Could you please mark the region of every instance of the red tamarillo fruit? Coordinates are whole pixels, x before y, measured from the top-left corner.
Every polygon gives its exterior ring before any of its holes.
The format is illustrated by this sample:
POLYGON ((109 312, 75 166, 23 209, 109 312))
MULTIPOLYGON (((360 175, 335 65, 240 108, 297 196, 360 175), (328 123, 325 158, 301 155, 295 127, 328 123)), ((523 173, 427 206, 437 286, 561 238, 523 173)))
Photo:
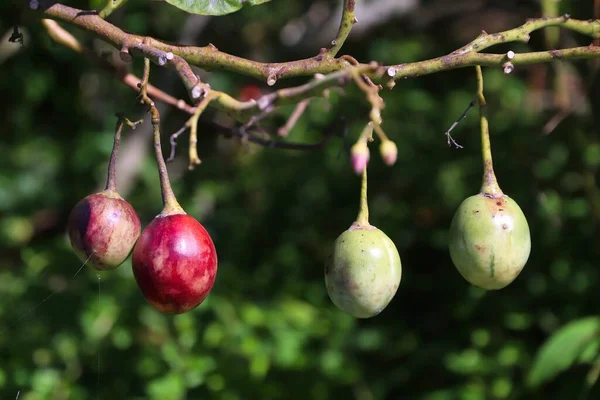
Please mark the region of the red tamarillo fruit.
POLYGON ((118 154, 123 121, 120 117, 115 132, 113 148, 109 164, 107 183, 104 191, 90 195, 78 202, 71 212, 68 221, 68 233, 71 244, 75 252, 82 261, 86 261, 98 270, 114 269, 123 263, 132 251, 134 245, 140 234, 141 226, 139 218, 133 207, 116 192, 116 162, 118 154))
POLYGON ((136 281, 143 295, 152 306, 161 312, 177 314, 186 312, 196 307, 206 299, 214 284, 217 272, 217 253, 210 235, 198 221, 185 213, 177 201, 171 187, 161 149, 158 111, 151 106, 156 161, 158 166, 164 209, 144 230, 134 248, 132 265, 136 281))

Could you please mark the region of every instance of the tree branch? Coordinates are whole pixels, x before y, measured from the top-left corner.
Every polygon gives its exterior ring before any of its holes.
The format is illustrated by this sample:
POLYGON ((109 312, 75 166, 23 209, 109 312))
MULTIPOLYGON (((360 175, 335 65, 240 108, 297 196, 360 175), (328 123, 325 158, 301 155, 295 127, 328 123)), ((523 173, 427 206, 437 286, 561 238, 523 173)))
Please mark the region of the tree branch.
MULTIPOLYGON (((153 99, 160 101, 177 108, 189 114, 193 115, 197 113, 197 109, 187 104, 184 100, 175 98, 148 83, 144 84, 142 79, 130 73, 125 72, 108 61, 85 47, 72 35, 60 26, 56 21, 48 19, 43 19, 42 22, 48 33, 51 38, 58 43, 67 47, 78 53, 83 54, 93 62, 114 75, 119 80, 140 94, 144 87, 148 96, 153 99)), ((329 136, 325 137, 321 142, 306 144, 281 141, 271 141, 247 134, 242 134, 238 128, 233 131, 222 128, 224 135, 235 135, 256 144, 271 148, 294 150, 306 150, 315 149, 321 147, 329 140, 329 136)), ((256 103, 254 102, 238 102, 224 93, 216 91, 211 91, 209 95, 212 98, 217 98, 221 96, 226 96, 221 100, 225 103, 230 102, 240 108, 245 104, 256 103)), ((174 140, 189 127, 187 123, 179 133, 171 136, 171 144, 172 148, 171 155, 167 161, 168 162, 174 158, 175 145, 174 140)), ((192 135, 190 135, 190 142, 192 142, 192 135)))
MULTIPOLYGON (((185 46, 167 43, 154 39, 127 33, 94 14, 60 4, 55 3, 41 11, 44 17, 63 21, 98 36, 118 49, 126 48, 150 58, 157 63, 158 50, 164 55, 170 52, 182 58, 191 64, 208 70, 221 69, 239 73, 267 81, 271 86, 279 79, 300 76, 308 76, 318 73, 325 74, 347 68, 349 64, 345 58, 335 58, 324 48, 316 57, 280 63, 262 63, 234 56, 220 51, 211 45, 205 47, 185 46)), ((499 33, 489 34, 484 32, 472 42, 445 56, 416 63, 395 65, 396 75, 386 77, 382 74, 373 74, 368 77, 375 79, 388 78, 399 79, 412 76, 418 76, 458 68, 476 65, 497 66, 502 64, 502 55, 485 54, 474 56, 477 52, 498 44, 512 42, 528 42, 530 32, 547 27, 556 26, 575 31, 593 38, 600 38, 600 20, 575 20, 566 15, 561 17, 532 19, 519 27, 499 33)), ((554 50, 556 57, 547 52, 527 53, 515 56, 514 65, 548 62, 556 58, 594 58, 599 56, 597 46, 575 48, 572 52, 565 50, 554 50)), ((170 62, 165 65, 175 69, 174 63, 170 62)), ((345 29, 341 29, 341 38, 345 38, 345 29)))
MULTIPOLYGON (((156 62, 156 53, 149 51, 152 49, 161 51, 165 54, 170 52, 181 57, 191 64, 208 70, 217 69, 222 69, 245 74, 259 79, 266 80, 272 87, 279 78, 311 75, 315 73, 329 73, 346 67, 348 63, 341 59, 336 59, 329 55, 326 49, 322 49, 320 54, 311 58, 283 63, 261 63, 234 56, 220 51, 213 45, 202 47, 179 45, 166 43, 155 39, 127 33, 99 17, 96 13, 91 13, 57 3, 53 4, 41 10, 43 17, 57 20, 70 24, 95 35, 119 49, 125 48, 129 51, 136 52, 156 62), (145 39, 147 46, 143 46, 145 39)), ((172 62, 165 65, 173 68, 172 62)))
MULTIPOLYGON (((345 0, 343 15, 335 45, 330 50, 322 49, 319 55, 308 59, 279 63, 262 63, 241 58, 221 52, 211 45, 205 47, 183 46, 167 43, 151 38, 127 33, 92 13, 83 11, 53 2, 41 12, 42 16, 67 22, 88 32, 95 34, 121 51, 122 58, 128 59, 131 51, 152 60, 157 64, 175 69, 179 74, 194 102, 210 92, 212 100, 210 105, 219 109, 241 122, 245 122, 257 114, 269 112, 279 106, 297 103, 311 97, 320 95, 330 87, 344 85, 358 75, 379 81, 386 81, 390 89, 398 79, 425 75, 470 66, 501 66, 510 61, 512 66, 549 62, 558 59, 583 59, 600 57, 600 47, 594 45, 565 49, 516 54, 512 51, 506 54, 479 53, 479 51, 501 43, 516 42, 528 42, 530 32, 550 26, 557 26, 596 38, 600 37, 600 20, 585 21, 572 19, 567 15, 555 18, 532 19, 519 27, 499 33, 489 34, 484 32, 470 43, 447 55, 428 60, 383 67, 375 63, 361 64, 349 56, 333 57, 349 33, 349 26, 345 25, 353 16, 353 1, 345 0), (209 69, 216 68, 229 70, 267 80, 271 86, 280 78, 315 74, 315 79, 301 86, 277 90, 254 101, 241 102, 222 92, 211 91, 209 86, 200 82, 188 63, 209 69)), ((63 43, 77 51, 84 52, 68 41, 63 43)), ((123 82, 131 85, 130 79, 123 82)))
POLYGON ((332 42, 332 47, 327 51, 328 55, 334 57, 339 51, 342 47, 351 30, 353 25, 357 22, 355 15, 355 0, 344 0, 341 20, 338 32, 336 38, 332 42))
MULTIPOLYGON (((43 19, 42 22, 49 36, 56 42, 78 53, 85 55, 91 62, 114 75, 114 77, 137 92, 139 92, 138 84, 141 82, 140 78, 114 65, 106 59, 101 57, 89 49, 81 45, 79 41, 72 35, 58 24, 55 20, 43 19)), ((159 101, 163 102, 190 114, 194 113, 194 108, 181 99, 177 99, 152 85, 148 83, 147 87, 148 95, 159 101)))
MULTIPOLYGON (((456 54, 452 53, 448 55, 424 61, 396 65, 388 68, 388 75, 393 74, 393 78, 398 79, 398 77, 416 77, 435 73, 454 69, 475 66, 500 67, 510 59, 504 54, 495 54, 467 52, 468 53, 456 54)), ((544 63, 562 59, 567 59, 571 60, 582 59, 600 58, 600 47, 591 45, 564 49, 525 53, 516 53, 510 61, 514 66, 544 63)))

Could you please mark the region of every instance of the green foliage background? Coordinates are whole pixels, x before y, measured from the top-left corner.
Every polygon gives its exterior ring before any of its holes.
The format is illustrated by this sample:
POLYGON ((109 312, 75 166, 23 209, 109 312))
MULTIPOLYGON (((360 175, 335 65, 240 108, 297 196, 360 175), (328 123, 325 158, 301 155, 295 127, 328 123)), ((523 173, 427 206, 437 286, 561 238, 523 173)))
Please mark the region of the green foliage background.
MULTIPOLYGON (((116 112, 125 110, 132 119, 142 113, 133 107, 134 93, 77 55, 51 42, 36 22, 22 17, 16 2, 0 2, 0 33, 10 32, 17 23, 27 32, 25 46, 0 62, 0 399, 70 399, 335 399, 562 399, 581 395, 597 399, 600 389, 585 387, 598 369, 600 217, 600 195, 597 178, 600 162, 600 80, 593 78, 599 63, 585 62, 564 65, 590 95, 587 106, 564 120, 550 135, 543 135, 543 125, 558 112, 554 109, 537 110, 532 82, 544 70, 519 67, 511 76, 491 68, 484 70, 496 170, 501 188, 518 202, 528 218, 532 236, 532 256, 520 277, 503 291, 488 292, 469 286, 452 266, 447 249, 447 232, 452 215, 463 199, 479 190, 481 171, 476 110, 453 131, 464 150, 448 149, 443 133, 472 99, 476 81, 472 68, 401 81, 391 93, 385 93, 384 129, 399 146, 399 160, 391 169, 384 166, 373 145, 369 189, 372 223, 388 234, 400 251, 404 275, 397 295, 385 311, 374 319, 356 320, 336 309, 329 301, 323 281, 323 265, 333 240, 356 218, 360 180, 352 172, 340 134, 321 151, 297 152, 263 149, 219 136, 210 121, 219 115, 211 111, 202 117, 200 155, 204 164, 188 173, 185 138, 170 172, 180 203, 211 232, 220 257, 217 283, 208 300, 193 312, 175 317, 160 314, 146 305, 132 277, 130 261, 111 273, 99 274, 87 267, 74 279, 70 279, 81 265, 69 248, 64 222, 77 200, 103 187, 116 112), (25 313, 57 289, 59 293, 29 314, 25 313)), ((537 2, 498 2, 460 14, 451 14, 421 26, 412 19, 437 7, 434 1, 423 1, 418 10, 369 30, 362 38, 349 40, 342 51, 364 61, 405 62, 446 54, 477 35, 482 28, 491 31, 510 28, 540 13, 537 2)), ((213 43, 223 51, 255 59, 282 61, 313 55, 324 42, 286 48, 278 39, 283 26, 307 12, 312 2, 281 0, 210 20, 195 44, 213 43)), ((330 101, 315 100, 288 139, 314 142, 328 129, 343 130, 338 120, 344 116, 352 139, 365 123, 369 110, 362 93, 347 87, 343 97, 333 91, 330 101)), ((164 3, 132 2, 109 19, 129 31, 175 41, 188 15, 164 3)), ((143 141, 146 154, 123 195, 134 205, 145 225, 160 211, 160 192, 148 135, 143 141)), ((213 87, 235 94, 254 80, 215 70, 206 77, 213 87)), ((582 19, 591 17, 592 1, 562 1, 560 11, 582 19)), ((160 86, 173 79, 172 90, 182 98, 186 93, 171 72, 154 68, 150 80, 160 86)), ((163 124, 164 139, 181 126, 186 116, 172 109, 163 124)), ((543 48, 544 34, 535 33, 530 45, 513 45, 514 52, 543 48)), ((588 39, 565 34, 560 45, 589 44, 588 39)), ((546 90, 555 90, 556 65, 547 69, 546 90)), ((127 131, 122 155, 141 132, 127 131)), ((87 44, 100 48, 91 37, 72 31, 87 44)), ((86 8, 97 4, 73 0, 65 3, 86 8)), ((19 48, 4 38, 0 50, 19 48)), ((580 100, 576 84, 565 92, 580 100)), ((139 74, 139 59, 132 68, 139 74)))

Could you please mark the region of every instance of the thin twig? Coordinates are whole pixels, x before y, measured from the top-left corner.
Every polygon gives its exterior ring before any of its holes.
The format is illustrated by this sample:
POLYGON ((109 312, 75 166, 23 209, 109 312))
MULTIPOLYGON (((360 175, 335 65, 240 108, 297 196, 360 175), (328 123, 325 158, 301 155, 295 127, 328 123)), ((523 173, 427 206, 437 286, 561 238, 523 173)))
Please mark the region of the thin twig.
POLYGON ((187 126, 188 124, 190 129, 189 146, 189 160, 188 169, 192 170, 197 165, 201 164, 201 160, 198 156, 197 149, 197 131, 198 121, 200 116, 204 111, 209 104, 214 98, 210 93, 198 104, 196 111, 188 121, 187 126))
MULTIPOLYGON (((139 86, 140 78, 116 66, 103 57, 101 57, 89 49, 81 45, 79 41, 74 36, 59 25, 56 21, 48 19, 43 19, 42 23, 46 29, 50 37, 56 42, 78 53, 85 55, 92 63, 113 74, 116 78, 127 86, 139 92, 139 86)), ((149 96, 161 102, 168 104, 189 114, 194 113, 194 108, 181 99, 177 99, 148 83, 147 88, 149 96)))
POLYGON ((282 149, 304 151, 308 151, 322 148, 334 136, 332 132, 327 132, 319 142, 313 143, 298 143, 281 141, 277 141, 261 138, 253 134, 251 129, 248 130, 241 126, 231 131, 234 135, 239 137, 243 140, 269 148, 276 149, 282 149))
POLYGON ((148 106, 149 112, 151 115, 151 121, 153 128, 153 142, 155 154, 155 158, 158 170, 161 189, 161 193, 163 201, 163 210, 160 214, 164 215, 183 214, 185 213, 177 201, 169 180, 166 164, 162 152, 160 136, 160 113, 152 99, 147 94, 145 88, 147 86, 150 72, 150 60, 144 57, 144 70, 140 90, 142 103, 148 106))
MULTIPOLYGON (((372 124, 373 128, 373 129, 382 142, 389 140, 385 132, 382 127, 378 124, 372 124)), ((372 135, 371 133, 371 137, 372 139, 372 135)))
MULTIPOLYGON (((383 100, 379 94, 379 92, 382 88, 381 86, 375 85, 369 80, 370 84, 367 82, 363 81, 364 74, 353 72, 352 77, 357 85, 366 95, 367 99, 370 103, 372 107, 370 114, 370 120, 378 125, 382 123, 381 112, 385 105, 383 100)), ((376 68, 376 64, 372 66, 376 68)))
POLYGON ((147 94, 147 87, 149 82, 150 64, 150 59, 144 57, 144 65, 143 74, 141 80, 138 84, 140 91, 139 97, 141 101, 141 103, 145 103, 151 106, 150 101, 147 94))
POLYGON ((166 163, 169 163, 173 161, 175 157, 177 144, 177 140, 179 136, 189 129, 187 122, 184 126, 170 136, 170 144, 171 146, 170 151, 170 155, 166 161, 166 163))
POLYGON ((282 137, 287 137, 289 133, 303 114, 308 106, 311 99, 305 99, 298 103, 292 113, 288 119, 285 124, 278 129, 277 134, 282 137))
POLYGON ((273 108, 274 107, 269 107, 268 109, 264 110, 258 114, 251 117, 247 123, 243 125, 243 128, 247 130, 255 126, 272 112, 273 108))
POLYGON ((466 117, 471 108, 475 106, 476 102, 475 100, 472 100, 467 107, 463 112, 460 117, 456 120, 444 134, 447 138, 447 142, 449 147, 453 145, 455 146, 455 148, 459 149, 463 148, 463 146, 457 143, 451 135, 451 131, 466 117))
POLYGON ((544 135, 548 135, 552 133, 556 129, 559 124, 573 113, 576 107, 569 107, 569 108, 561 110, 548 120, 544 126, 543 125, 542 131, 544 135))
MULTIPOLYGON (((83 54, 95 64, 112 73, 118 80, 139 93, 143 82, 139 77, 125 72, 80 44, 74 36, 59 25, 56 21, 43 18, 42 22, 51 38, 58 43, 78 53, 83 54)), ((217 108, 234 115, 239 119, 246 119, 245 115, 252 115, 255 109, 259 109, 259 104, 271 104, 271 110, 276 105, 292 104, 299 92, 298 88, 287 88, 264 96, 264 100, 257 101, 241 102, 224 93, 212 90, 210 94, 219 104, 217 108)), ((183 100, 174 98, 147 82, 145 83, 147 97, 166 103, 192 115, 197 110, 183 100)), ((297 149, 298 145, 292 142, 288 148, 287 142, 279 142, 274 146, 270 143, 266 143, 261 139, 248 136, 247 141, 260 145, 265 145, 272 148, 291 149, 297 149)), ((317 94, 322 90, 316 79, 300 87, 301 91, 317 94)), ((167 162, 171 162, 175 158, 176 139, 190 126, 186 125, 180 131, 178 135, 173 134, 170 139, 171 145, 171 152, 167 162)), ((348 75, 349 71, 342 71, 336 75, 327 78, 333 81, 345 81, 344 77, 348 75)), ((231 136, 233 132, 227 131, 224 135, 231 136)), ((136 125, 144 120, 132 123, 136 125)))

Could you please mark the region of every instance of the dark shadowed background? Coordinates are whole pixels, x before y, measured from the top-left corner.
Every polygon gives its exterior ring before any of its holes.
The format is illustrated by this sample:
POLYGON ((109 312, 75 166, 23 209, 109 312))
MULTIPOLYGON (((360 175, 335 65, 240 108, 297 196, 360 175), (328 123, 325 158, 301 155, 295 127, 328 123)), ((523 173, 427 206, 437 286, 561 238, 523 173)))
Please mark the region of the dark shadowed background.
MULTIPOLYGON (((382 163, 374 143, 369 171, 370 222, 387 233, 399 249, 403 265, 402 283, 392 303, 376 318, 358 321, 335 308, 327 297, 322 268, 334 239, 356 218, 360 180, 352 171, 341 135, 345 119, 351 144, 367 121, 369 108, 363 93, 351 87, 312 102, 288 140, 311 143, 333 128, 337 136, 322 149, 306 153, 266 149, 221 136, 213 123, 224 117, 211 109, 201 117, 199 152, 203 162, 195 171, 187 171, 187 138, 182 136, 177 158, 168 169, 180 204, 210 231, 220 256, 217 281, 207 301, 190 313, 174 317, 158 313, 144 301, 132 276, 130 260, 113 272, 97 273, 89 267, 70 280, 81 264, 71 250, 65 231, 68 213, 78 200, 104 186, 116 112, 123 111, 132 119, 144 116, 134 105, 135 93, 77 54, 50 41, 40 23, 22 19, 17 0, 0 4, 0 399, 79 399, 225 400, 246 399, 555 399, 598 398, 600 384, 588 389, 600 371, 599 344, 600 169, 600 60, 522 67, 507 76, 499 69, 484 69, 495 167, 501 188, 519 203, 530 223, 533 252, 518 280, 501 291, 487 292, 468 285, 452 265, 447 248, 447 234, 452 215, 463 199, 479 191, 481 175, 477 110, 473 110, 453 133, 465 149, 448 148, 444 133, 474 97, 475 75, 471 68, 401 81, 391 93, 385 92, 384 129, 399 147, 398 163, 389 169, 382 163), (7 41, 16 23, 25 35, 24 47, 7 41), (57 289, 58 294, 22 318, 29 310, 57 289), (551 336, 556 339, 541 354, 539 349, 551 336)), ((285 61, 313 55, 335 36, 340 10, 339 1, 278 0, 219 18, 191 16, 163 3, 133 1, 108 19, 128 31, 196 45, 215 44, 220 50, 260 61, 285 61)), ((358 0, 358 24, 340 54, 351 54, 360 61, 407 62, 443 55, 474 39, 482 29, 490 33, 511 28, 543 13, 539 1, 358 0)), ((120 152, 118 187, 146 224, 161 210, 160 188, 152 153, 150 124, 125 133, 120 152)), ((529 51, 589 44, 590 40, 566 31, 556 37, 535 31, 530 43, 497 47, 493 52, 529 51)), ((205 81, 238 97, 248 84, 269 92, 267 84, 222 71, 199 72, 205 81)), ((153 68, 150 82, 183 99, 187 94, 173 71, 153 68)), ((593 0, 558 0, 559 11, 581 19, 592 18, 593 0)), ((164 141, 185 122, 186 114, 162 105, 164 141)), ((68 27, 81 41, 99 52, 114 51, 96 39, 68 27)), ((266 125, 274 131, 293 110, 289 108, 266 125)), ((63 2, 81 8, 99 7, 100 0, 63 2)), ((305 78, 278 82, 277 88, 304 82, 305 78)), ((140 75, 141 60, 137 57, 131 69, 140 75)))

